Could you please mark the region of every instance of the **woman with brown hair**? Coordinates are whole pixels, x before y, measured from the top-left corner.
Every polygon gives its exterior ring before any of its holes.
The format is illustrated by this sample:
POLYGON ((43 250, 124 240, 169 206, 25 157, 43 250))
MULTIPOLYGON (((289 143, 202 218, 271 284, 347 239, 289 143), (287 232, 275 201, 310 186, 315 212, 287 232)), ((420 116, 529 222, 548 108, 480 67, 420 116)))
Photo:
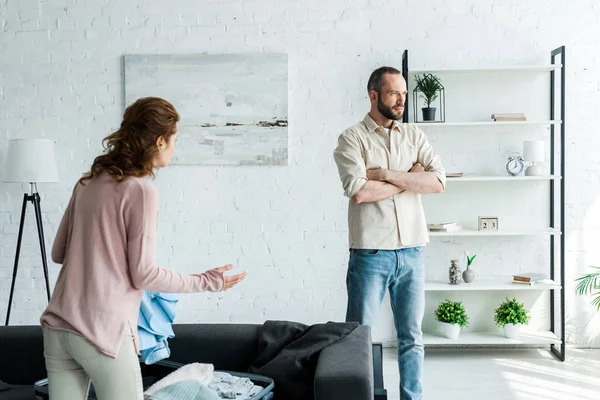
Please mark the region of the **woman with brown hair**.
POLYGON ((158 193, 146 177, 154 177, 153 169, 168 166, 175 149, 176 127, 179 117, 174 107, 162 98, 141 98, 126 109, 120 129, 104 139, 105 152, 94 160, 90 171, 78 181, 58 229, 52 250, 52 260, 62 265, 50 303, 40 319, 44 334, 44 348, 51 400, 71 400, 86 399, 91 380, 100 400, 132 400, 144 398, 138 356, 137 322, 143 290, 177 293, 228 290, 245 278, 245 274, 223 276, 233 266, 229 265, 195 275, 183 275, 157 267, 155 263, 155 249, 158 208, 158 193))

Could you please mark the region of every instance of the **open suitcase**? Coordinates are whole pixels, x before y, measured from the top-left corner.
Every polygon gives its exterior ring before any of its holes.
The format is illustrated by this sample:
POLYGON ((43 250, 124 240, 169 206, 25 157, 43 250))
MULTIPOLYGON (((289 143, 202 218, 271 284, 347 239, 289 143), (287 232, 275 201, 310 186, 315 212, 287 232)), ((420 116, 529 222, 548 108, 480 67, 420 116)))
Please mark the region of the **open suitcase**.
MULTIPOLYGON (((151 365, 147 365, 140 362, 144 391, 156 382, 183 365, 183 364, 166 360, 163 360, 151 365)), ((274 386, 274 381, 270 378, 263 376, 251 374, 228 371, 217 371, 229 373, 234 376, 247 378, 251 380, 255 385, 263 387, 262 391, 252 398, 252 400, 272 400, 274 396, 273 390, 274 386)), ((47 379, 43 379, 35 383, 35 394, 45 400, 49 400, 47 384, 47 379)), ((96 395, 92 384, 87 400, 97 400, 96 395)))

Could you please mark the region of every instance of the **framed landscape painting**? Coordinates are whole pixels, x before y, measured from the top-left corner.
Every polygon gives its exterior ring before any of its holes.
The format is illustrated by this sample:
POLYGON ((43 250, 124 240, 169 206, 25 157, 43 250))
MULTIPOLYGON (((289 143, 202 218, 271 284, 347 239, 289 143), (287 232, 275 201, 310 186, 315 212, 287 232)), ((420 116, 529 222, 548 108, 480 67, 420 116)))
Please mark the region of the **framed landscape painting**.
POLYGON ((233 166, 248 165, 286 166, 288 162, 288 59, 286 54, 234 54, 230 55, 124 55, 125 88, 125 108, 140 97, 152 96, 164 98, 173 104, 180 115, 181 120, 178 124, 178 145, 172 163, 187 165, 233 166))

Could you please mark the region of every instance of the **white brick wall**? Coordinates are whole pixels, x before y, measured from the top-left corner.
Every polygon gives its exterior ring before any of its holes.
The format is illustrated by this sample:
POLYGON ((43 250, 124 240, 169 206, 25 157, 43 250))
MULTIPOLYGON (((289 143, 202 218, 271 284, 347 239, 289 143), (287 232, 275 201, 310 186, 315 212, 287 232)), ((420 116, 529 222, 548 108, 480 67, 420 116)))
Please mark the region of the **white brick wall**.
MULTIPOLYGON (((231 262, 250 274, 246 282, 227 294, 198 294, 181 296, 178 321, 262 322, 266 319, 291 319, 308 323, 343 319, 345 310, 346 206, 331 155, 338 133, 362 117, 368 108, 364 87, 370 71, 383 63, 400 67, 402 50, 410 49, 412 65, 478 65, 548 63, 550 49, 565 44, 568 52, 568 118, 567 279, 569 340, 580 345, 598 345, 598 315, 586 305, 588 300, 574 296, 573 278, 599 259, 600 207, 599 160, 594 149, 600 147, 595 111, 600 107, 599 51, 597 46, 599 7, 594 0, 521 2, 505 0, 405 1, 362 0, 298 1, 283 0, 227 1, 181 1, 53 0, 40 2, 0 0, 0 155, 5 153, 9 138, 43 136, 55 140, 62 183, 40 186, 48 248, 74 183, 101 149, 101 139, 119 125, 122 109, 121 55, 128 53, 181 53, 288 52, 290 57, 290 166, 285 168, 213 168, 172 167, 159 173, 156 182, 161 194, 161 217, 158 249, 160 265, 188 274, 231 262)), ((518 253, 530 248, 532 261, 543 259, 543 243, 513 239, 506 241, 509 250, 498 251, 497 242, 479 241, 435 242, 428 249, 428 276, 444 276, 448 260, 467 246, 481 254, 481 273, 493 275, 526 266, 518 253)), ((35 230, 29 213, 12 323, 36 323, 45 304, 35 230)), ((455 167, 481 169, 482 157, 471 142, 475 138, 500 151, 517 146, 524 137, 519 133, 432 133, 430 137, 445 159, 455 167)), ((3 317, 10 282, 22 193, 28 187, 2 183, 0 189, 0 312, 3 317)), ((393 338, 389 309, 384 308, 375 339, 386 340, 393 338)), ((448 194, 470 201, 477 193, 476 186, 448 194)), ((524 205, 536 192, 522 192, 517 187, 524 205)), ((52 287, 60 267, 51 264, 52 287)), ((509 104, 517 97, 510 91, 504 100, 509 104)), ((499 215, 505 203, 497 202, 499 215)), ((495 161, 503 162, 504 152, 495 161)))

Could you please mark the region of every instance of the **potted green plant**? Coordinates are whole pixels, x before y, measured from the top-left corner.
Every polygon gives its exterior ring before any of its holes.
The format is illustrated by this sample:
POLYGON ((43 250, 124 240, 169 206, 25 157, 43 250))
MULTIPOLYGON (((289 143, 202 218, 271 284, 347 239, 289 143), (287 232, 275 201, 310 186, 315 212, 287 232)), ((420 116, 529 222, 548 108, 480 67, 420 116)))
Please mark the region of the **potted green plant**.
POLYGON ((415 90, 421 91, 421 98, 423 98, 426 104, 426 107, 422 108, 423 118, 424 121, 435 121, 436 108, 430 105, 439 97, 439 91, 443 88, 438 77, 432 74, 425 74, 421 76, 419 75, 415 75, 416 86, 415 90))
POLYGON ((516 298, 510 299, 506 298, 495 311, 494 320, 498 327, 504 327, 504 336, 510 339, 516 339, 520 331, 520 327, 528 323, 530 319, 529 311, 527 311, 522 303, 517 302, 516 298))
POLYGON ((444 336, 450 339, 457 339, 461 329, 469 325, 469 320, 462 302, 454 302, 447 300, 441 303, 440 303, 434 313, 437 321, 441 323, 444 336))
POLYGON ((576 279, 576 282, 579 282, 576 288, 578 295, 591 295, 595 297, 592 301, 592 305, 596 307, 600 312, 600 267, 593 266, 591 267, 599 271, 597 272, 593 272, 582 276, 576 279))

